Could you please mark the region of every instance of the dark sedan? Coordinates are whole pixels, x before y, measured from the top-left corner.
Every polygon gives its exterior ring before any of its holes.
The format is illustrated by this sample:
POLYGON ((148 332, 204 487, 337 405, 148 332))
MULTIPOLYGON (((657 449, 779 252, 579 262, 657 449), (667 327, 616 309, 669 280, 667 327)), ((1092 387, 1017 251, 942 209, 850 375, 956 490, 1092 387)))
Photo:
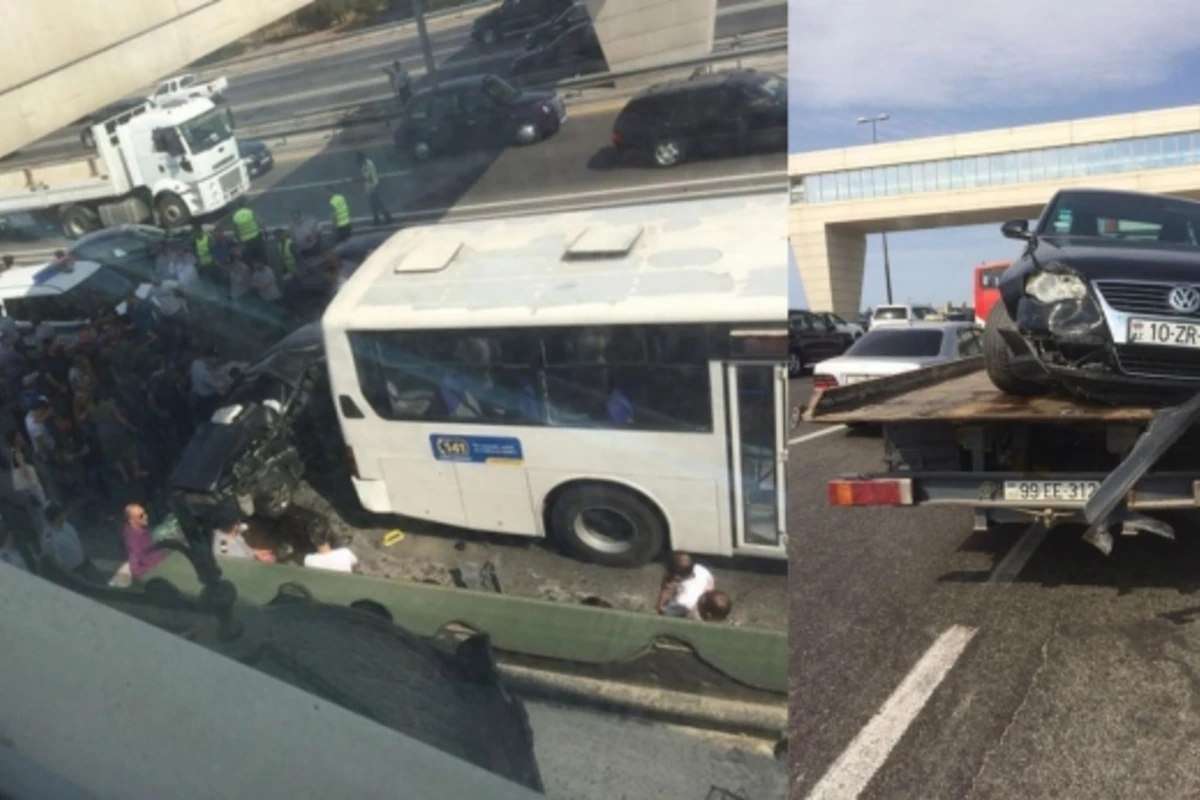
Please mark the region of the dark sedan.
POLYGON ((1091 400, 1118 402, 1157 399, 1200 390, 1200 203, 1169 196, 1101 190, 1071 189, 1056 193, 1031 232, 1025 219, 1004 223, 1003 235, 1026 242, 1024 252, 999 280, 1000 300, 990 310, 984 335, 987 372, 997 388, 1014 395, 1034 395, 1058 385, 1091 400))
POLYGON ((791 310, 789 314, 789 346, 788 367, 789 377, 797 377, 806 369, 819 362, 841 355, 852 344, 849 335, 839 332, 835 326, 808 310, 791 310))
POLYGON ((239 154, 245 163, 250 177, 255 178, 264 174, 270 170, 274 164, 272 153, 265 143, 255 140, 239 140, 238 145, 239 154))
POLYGON ((397 149, 420 161, 426 161, 436 155, 502 149, 512 144, 527 145, 535 143, 556 133, 566 119, 565 103, 556 92, 517 89, 501 78, 491 74, 461 77, 444 81, 435 88, 424 89, 416 93, 405 107, 403 116, 394 133, 397 149))

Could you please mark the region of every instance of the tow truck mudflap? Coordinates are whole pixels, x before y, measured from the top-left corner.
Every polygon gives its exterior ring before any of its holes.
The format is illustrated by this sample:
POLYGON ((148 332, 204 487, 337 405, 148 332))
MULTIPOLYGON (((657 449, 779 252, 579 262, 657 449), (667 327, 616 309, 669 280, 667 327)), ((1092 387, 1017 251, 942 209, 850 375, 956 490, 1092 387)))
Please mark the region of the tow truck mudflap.
POLYGON ((1082 538, 1107 555, 1111 552, 1113 540, 1112 531, 1118 524, 1126 532, 1147 532, 1173 538, 1173 530, 1167 523, 1129 510, 1127 503, 1129 493, 1143 476, 1154 466, 1161 457, 1200 417, 1200 392, 1183 404, 1159 410, 1127 456, 1101 483, 1084 507, 1084 517, 1089 527, 1082 538))

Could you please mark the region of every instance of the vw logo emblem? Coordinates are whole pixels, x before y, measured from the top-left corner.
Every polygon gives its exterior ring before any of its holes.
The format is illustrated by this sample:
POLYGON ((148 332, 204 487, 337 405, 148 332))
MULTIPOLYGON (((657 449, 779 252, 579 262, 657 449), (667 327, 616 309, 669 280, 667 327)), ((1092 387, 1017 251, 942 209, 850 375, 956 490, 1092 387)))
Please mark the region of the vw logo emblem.
POLYGON ((1167 298, 1168 303, 1171 308, 1181 313, 1190 314, 1200 309, 1200 290, 1191 286, 1177 286, 1170 291, 1167 298))

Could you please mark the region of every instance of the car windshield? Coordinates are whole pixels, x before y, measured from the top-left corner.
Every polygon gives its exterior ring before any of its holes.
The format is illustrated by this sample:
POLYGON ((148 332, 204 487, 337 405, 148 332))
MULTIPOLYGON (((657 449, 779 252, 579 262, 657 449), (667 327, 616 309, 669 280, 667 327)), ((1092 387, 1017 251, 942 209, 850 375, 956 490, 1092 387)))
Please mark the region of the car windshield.
POLYGON ((874 314, 874 319, 879 320, 905 320, 909 318, 909 313, 907 308, 901 307, 881 307, 876 310, 874 314))
POLYGON ((866 357, 931 357, 941 354, 944 332, 939 329, 883 329, 867 333, 845 352, 845 356, 866 357))
POLYGON ((133 226, 102 234, 90 240, 82 240, 71 247, 69 252, 77 258, 106 264, 123 261, 132 257, 142 257, 165 242, 167 237, 163 230, 146 226, 133 226))
POLYGON ((787 94, 787 81, 780 77, 773 75, 762 75, 755 81, 751 83, 752 90, 773 100, 786 102, 787 94))
POLYGON ((134 284, 113 270, 102 267, 80 283, 70 292, 89 301, 99 298, 110 304, 120 303, 129 294, 136 290, 134 284))
POLYGON ((232 118, 225 108, 214 108, 179 126, 179 130, 192 154, 203 153, 233 137, 233 129, 232 118))
POLYGON ((845 320, 836 314, 830 312, 825 312, 820 316, 827 322, 834 325, 842 325, 846 324, 845 320))
POLYGON ((1074 238, 1093 238, 1102 240, 1152 242, 1192 248, 1200 247, 1200 204, 1166 196, 1094 191, 1082 192, 1065 191, 1060 193, 1043 217, 1038 232, 1044 236, 1068 236, 1074 238))
POLYGON ((483 78, 482 83, 482 89, 484 93, 501 104, 505 104, 510 102, 517 97, 521 92, 499 77, 492 75, 488 75, 483 78))

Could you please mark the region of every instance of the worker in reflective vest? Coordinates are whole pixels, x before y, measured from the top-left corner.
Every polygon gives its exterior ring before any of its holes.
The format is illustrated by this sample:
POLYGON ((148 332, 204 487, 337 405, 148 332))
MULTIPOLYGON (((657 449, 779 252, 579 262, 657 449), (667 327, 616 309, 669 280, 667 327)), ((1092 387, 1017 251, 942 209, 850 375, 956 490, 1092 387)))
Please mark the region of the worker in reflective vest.
POLYGON ((286 228, 281 228, 276 230, 276 237, 279 244, 280 262, 282 265, 285 278, 293 276, 296 271, 297 260, 295 253, 294 244, 290 232, 286 228))
POLYGON ((363 181, 364 189, 367 195, 373 216, 373 222, 375 226, 392 223, 392 218, 390 213, 384 205, 380 195, 380 181, 378 172, 372 160, 360 151, 356 155, 363 181))
POLYGON ((352 232, 350 209, 345 197, 333 186, 328 186, 329 203, 333 211, 333 225, 335 233, 335 240, 339 243, 349 238, 352 232))
POLYGON ((266 260, 266 254, 260 227, 254 213, 242 199, 240 203, 232 218, 238 240, 244 250, 252 259, 256 257, 264 261, 266 260))
POLYGON ((193 224, 193 244, 197 262, 197 267, 202 271, 210 270, 214 264, 212 236, 199 224, 193 224))

